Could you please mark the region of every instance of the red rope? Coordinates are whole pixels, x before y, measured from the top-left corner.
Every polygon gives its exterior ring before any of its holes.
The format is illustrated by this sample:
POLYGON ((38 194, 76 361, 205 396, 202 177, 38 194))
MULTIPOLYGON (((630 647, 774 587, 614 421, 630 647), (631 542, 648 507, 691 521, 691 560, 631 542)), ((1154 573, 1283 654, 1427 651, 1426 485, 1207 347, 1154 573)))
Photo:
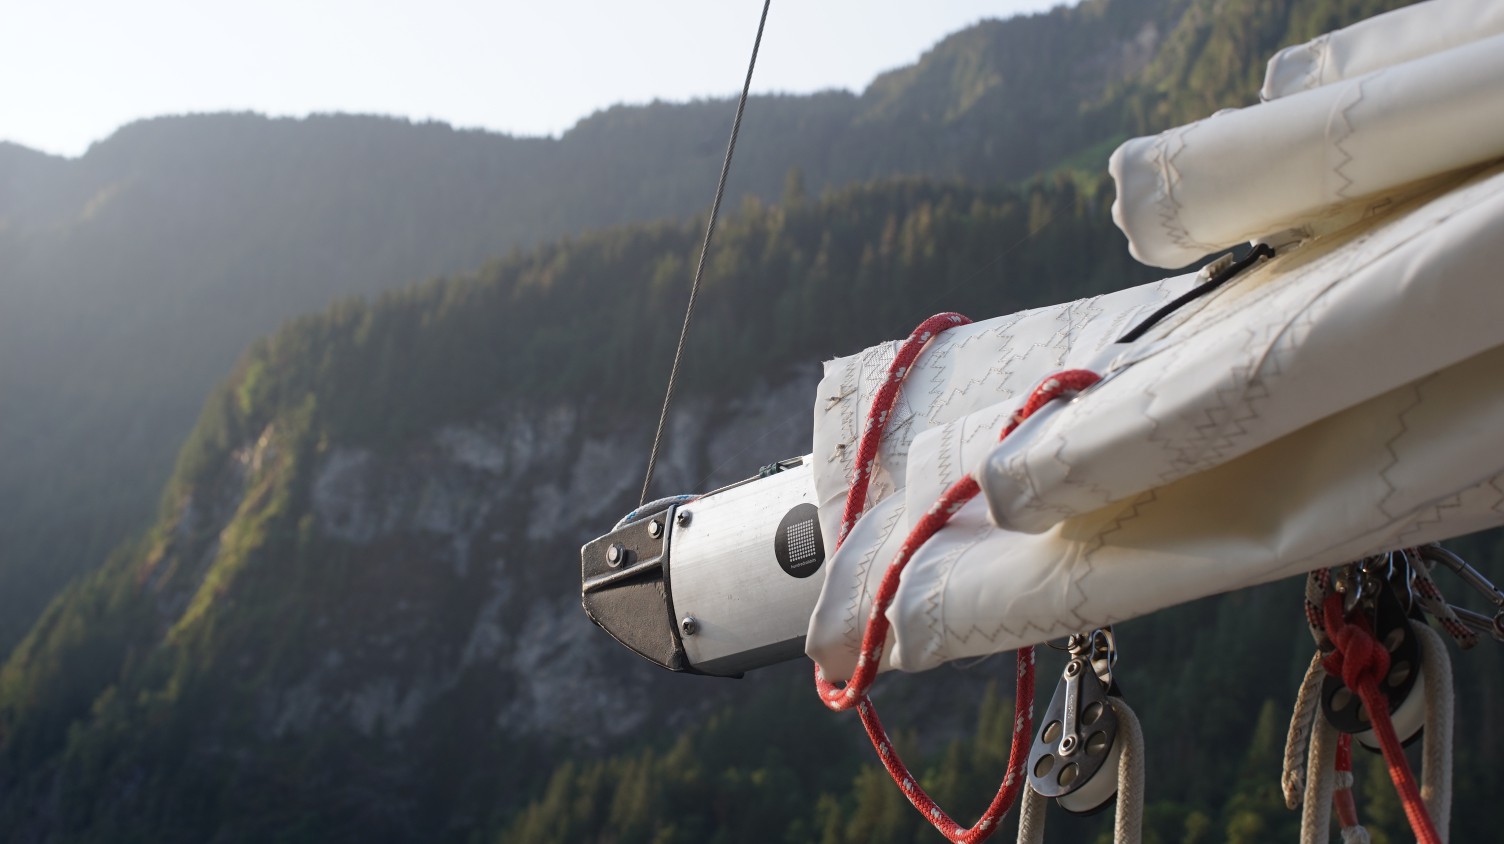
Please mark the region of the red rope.
POLYGON ((1440 844, 1441 840, 1425 805, 1391 720, 1387 699, 1380 693, 1378 682, 1387 676, 1390 661, 1387 650, 1375 638, 1365 617, 1358 615, 1349 623, 1343 610, 1343 595, 1335 593, 1326 597, 1322 607, 1325 630, 1336 647, 1323 661, 1323 666, 1328 673, 1341 677, 1346 686, 1358 694, 1371 718, 1372 728, 1379 740, 1388 769, 1418 844, 1440 844))
POLYGON ((948 329, 972 323, 970 319, 957 313, 948 312, 932 316, 916 327, 901 346, 889 367, 884 381, 874 397, 859 445, 840 530, 835 544, 838 548, 864 511, 871 476, 882 437, 899 389, 915 359, 931 338, 948 329))
MULTIPOLYGON (((952 485, 913 527, 880 582, 864 632, 856 668, 844 688, 827 681, 817 664, 814 678, 823 703, 836 712, 856 708, 880 760, 908 800, 938 831, 957 844, 973 844, 989 838, 1017 797, 1026 780, 1024 771, 1032 729, 1034 689, 1034 648, 1020 648, 1016 654, 1015 720, 1007 771, 994 798, 975 825, 965 829, 949 817, 922 788, 897 753, 867 693, 875 679, 890 626, 886 612, 896 594, 902 572, 915 552, 980 491, 975 480, 967 475, 952 485)), ((923 347, 941 331, 971 322, 959 314, 943 313, 923 321, 903 343, 873 401, 861 439, 836 547, 840 546, 864 511, 878 449, 902 382, 923 347)), ((1038 386, 1000 434, 1000 440, 1008 436, 1024 420, 1054 399, 1084 389, 1099 380, 1099 376, 1082 369, 1053 374, 1038 386)))
MULTIPOLYGON (((1355 800, 1352 792, 1353 784, 1349 778, 1345 785, 1341 784, 1334 790, 1333 802, 1339 820, 1339 824, 1343 829, 1356 828, 1359 824, 1355 800)), ((1339 775, 1346 773, 1350 779, 1352 772, 1351 745, 1351 735, 1345 733, 1339 735, 1334 768, 1339 775)))

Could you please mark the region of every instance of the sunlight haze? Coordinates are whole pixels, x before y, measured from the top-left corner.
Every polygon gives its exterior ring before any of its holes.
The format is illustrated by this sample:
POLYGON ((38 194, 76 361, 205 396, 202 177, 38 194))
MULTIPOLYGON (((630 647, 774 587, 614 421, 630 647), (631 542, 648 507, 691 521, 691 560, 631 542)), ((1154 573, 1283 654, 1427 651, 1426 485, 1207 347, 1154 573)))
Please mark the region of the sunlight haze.
MULTIPOLYGON (((77 155, 127 122, 165 114, 244 110, 283 116, 335 111, 392 115, 523 135, 557 134, 598 109, 616 104, 730 95, 739 90, 761 7, 755 0, 670 0, 644 4, 592 2, 496 3, 450 0, 425 3, 271 0, 250 5, 169 0, 115 3, 90 0, 73 4, 11 4, 7 11, 7 45, 0 53, 0 138, 55 154, 77 155)), ((1056 0, 946 0, 931 3, 841 0, 797 3, 785 0, 772 6, 754 83, 755 92, 807 92, 835 87, 860 91, 877 73, 913 62, 939 39, 980 19, 1044 11, 1056 0)))

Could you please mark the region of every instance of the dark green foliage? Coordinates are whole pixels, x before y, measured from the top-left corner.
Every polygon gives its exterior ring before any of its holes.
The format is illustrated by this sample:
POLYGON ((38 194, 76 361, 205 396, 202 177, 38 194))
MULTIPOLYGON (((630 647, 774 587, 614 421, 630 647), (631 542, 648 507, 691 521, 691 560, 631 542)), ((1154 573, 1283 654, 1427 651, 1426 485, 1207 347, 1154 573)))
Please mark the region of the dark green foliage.
MULTIPOLYGON (((555 768, 545 794, 506 821, 495 841, 653 841, 742 840, 860 844, 864 842, 931 842, 943 840, 914 812, 872 755, 854 714, 827 713, 797 697, 783 711, 756 704, 718 717, 709 729, 689 730, 672 744, 581 765, 569 762, 555 768), (783 763, 784 742, 812 740, 806 729, 842 730, 858 751, 815 759, 816 770, 783 763), (714 739, 727 723, 741 726, 768 744, 752 764, 714 739), (785 782, 798 796, 791 806, 786 794, 736 788, 747 764, 757 766, 752 780, 785 782), (756 838, 740 836, 741 816, 724 814, 727 805, 769 810, 758 818, 756 838), (802 717, 814 718, 816 728, 799 726, 786 737, 784 727, 802 717), (810 783, 818 772, 826 784, 816 797, 810 783)), ((1144 841, 1183 844, 1288 842, 1299 838, 1299 814, 1285 809, 1279 780, 1285 737, 1296 686, 1313 647, 1300 619, 1300 584, 1292 581, 1167 610, 1117 627, 1121 643, 1132 651, 1119 667, 1125 693, 1146 726, 1148 795, 1144 841), (1190 640, 1190 649, 1156 644, 1190 640), (1203 630, 1212 619, 1220 632, 1203 630)), ((922 748, 915 735, 936 719, 889 722, 899 751, 937 802, 961 823, 970 825, 988 803, 1006 767, 1013 711, 1010 690, 990 686, 979 699, 951 701, 947 709, 978 709, 977 726, 964 738, 922 748)), ((1494 754, 1460 737, 1493 719, 1489 701, 1496 700, 1500 659, 1496 646, 1452 656, 1458 677, 1457 791, 1452 820, 1453 840, 1490 840, 1494 823, 1486 789, 1500 778, 1494 754)), ((1377 843, 1412 840, 1381 756, 1354 749, 1359 815, 1377 843)), ((1111 814, 1075 818, 1051 808, 1046 840, 1111 842, 1111 814)), ((1036 715, 1044 710, 1062 662, 1042 654, 1036 715)), ((1480 542, 1498 543, 1496 533, 1461 539, 1453 546, 1469 552, 1480 542)), ((947 683, 942 669, 898 683, 947 683)), ((988 673, 1011 675, 1011 658, 991 660, 988 673)), ((1014 839, 1012 816, 998 834, 1003 842, 1014 839)), ((811 683, 796 686, 803 699, 815 698, 811 683)), ((1410 752, 1412 768, 1420 770, 1418 745, 1410 752)), ((874 694, 881 705, 894 688, 874 694)), ((1499 571, 1499 556, 1488 560, 1499 571)))
MULTIPOLYGON (((322 317, 299 319, 250 350, 230 384, 210 399, 203 424, 182 457, 185 477, 203 462, 203 442, 237 443, 313 392, 319 396, 318 416, 340 440, 382 446, 474 412, 502 396, 525 396, 532 400, 583 395, 633 413, 649 411, 661 398, 659 382, 666 369, 704 222, 617 229, 570 239, 491 264, 475 277, 426 284, 384 295, 369 305, 356 299, 340 303, 322 317)), ((709 260, 682 377, 687 391, 704 395, 736 393, 766 376, 888 336, 904 333, 926 315, 949 307, 981 313, 1007 312, 1147 279, 1151 273, 1132 264, 1110 239, 1106 195, 1081 197, 1071 181, 1061 177, 1023 189, 983 190, 915 181, 861 186, 783 208, 748 200, 734 217, 723 221, 709 260)))
MULTIPOLYGON (((35 824, 38 804, 66 823, 64 840, 127 832, 141 838, 320 838, 387 829, 400 838, 460 835, 490 823, 499 836, 657 840, 747 834, 761 840, 931 840, 862 746, 855 721, 819 711, 806 678, 758 680, 771 702, 732 710, 680 738, 609 757, 559 756, 529 742, 493 743, 485 688, 462 685, 412 734, 447 786, 417 791, 412 765, 386 741, 339 727, 268 740, 243 702, 302 677, 317 616, 351 611, 345 593, 361 595, 372 552, 321 539, 308 525, 308 455, 338 444, 395 453, 420 447, 426 431, 482 414, 499 402, 586 401, 614 420, 652 418, 700 228, 695 222, 622 228, 576 238, 499 261, 473 277, 424 284, 368 303, 349 299, 255 344, 209 401, 162 502, 163 522, 143 543, 62 596, 0 675, 0 782, 14 798, 0 802, 0 822, 35 824), (239 489, 231 512, 213 515, 212 494, 239 489), (277 455, 246 475, 247 448, 277 455), (464 743, 446 726, 457 719, 478 740, 464 743)), ((1011 191, 905 182, 855 188, 783 207, 748 203, 726 220, 710 267, 685 377, 689 396, 753 390, 761 376, 903 332, 925 315, 947 306, 986 315, 1082 295, 1147 277, 1127 263, 1106 223, 1105 195, 1085 196, 1064 176, 1011 191), (852 314, 850 319, 810 320, 816 312, 852 314)), ((1298 584, 1286 583, 1197 603, 1123 625, 1122 683, 1145 721, 1151 743, 1152 833, 1163 841, 1265 840, 1293 823, 1275 797, 1278 728, 1311 648, 1298 620, 1298 584)), ((964 819, 985 805, 1003 763, 1009 706, 1005 695, 985 697, 976 738, 924 745, 928 717, 903 719, 898 741, 919 759, 923 781, 964 819)), ((1465 654, 1462 701, 1497 699, 1497 653, 1465 654)), ((1458 782, 1480 790, 1499 776, 1465 753, 1458 782)), ((1097 836, 1100 823, 1060 817, 1050 826, 1075 840, 1097 836)), ((417 594, 408 549, 392 549, 405 592, 417 594)), ((1458 834, 1482 822, 1475 810, 1459 802, 1458 834)), ((1477 546, 1468 553, 1489 560, 1497 549, 1477 546)))
MULTIPOLYGON (((724 149, 729 100, 610 108, 584 119, 558 140, 509 137, 371 117, 320 116, 294 121, 233 113, 150 120, 128 126, 69 162, 0 144, 0 388, 6 418, 0 436, 0 652, 13 646, 66 579, 88 569, 145 519, 206 394, 246 347, 287 319, 347 296, 374 295, 423 278, 471 269, 510 250, 608 225, 689 215, 706 207, 724 149)), ((798 168, 808 195, 884 177, 917 176, 985 185, 1020 182, 1042 172, 1069 170, 1096 202, 1106 154, 1117 140, 1253 100, 1264 59, 1276 48, 1399 4, 1398 0, 1090 0, 1076 7, 1007 21, 985 21, 940 42, 914 65, 882 75, 863 92, 752 98, 728 195, 730 208, 747 196, 780 197, 790 168, 798 168)), ((554 346, 567 345, 562 325, 554 346)))
MULTIPOLYGON (((447 745, 450 724, 413 728, 424 757, 455 773, 452 788, 406 802, 349 796, 338 780, 350 754, 370 755, 348 786, 361 796, 413 789, 414 770, 387 743, 345 728, 283 737, 260 712, 307 674, 327 634, 315 620, 360 610, 344 596, 364 594, 366 572, 389 565, 405 595, 417 601, 425 588, 409 562, 422 548, 367 550, 321 538, 310 513, 311 458, 335 446, 405 454, 442 424, 473 419, 499 404, 567 403, 606 410, 607 428, 653 416, 702 222, 622 227, 574 238, 496 262, 472 277, 427 283, 367 301, 348 299, 252 345, 226 382, 211 394, 161 501, 161 523, 144 541, 58 598, 0 675, 0 823, 73 841, 102 836, 258 839, 266 835, 324 835, 397 823, 429 828, 457 811, 481 817, 514 809, 543 782, 518 760, 545 750, 535 743, 447 745)), ((892 335, 948 305, 981 314, 1010 311, 1146 278, 1109 238, 1105 194, 1083 195, 1063 176, 1019 189, 980 189, 915 181, 871 184, 775 207, 750 200, 725 220, 709 264, 683 389, 689 397, 739 393, 794 367, 892 335)), ((649 831, 678 800, 709 799, 740 827, 781 826, 804 805, 800 793, 839 795, 853 757, 837 748, 843 779, 790 787, 788 770, 820 770, 798 752, 823 746, 814 738, 721 776, 718 744, 697 768, 719 788, 758 795, 752 804, 732 801, 693 783, 645 808, 622 796, 621 819, 649 831)), ((474 713, 456 689, 434 707, 488 735, 495 686, 476 687, 474 713)), ((728 757, 762 745, 740 719, 720 728, 728 757)), ((433 612, 454 612, 474 592, 434 595, 433 612)), ((552 595, 566 583, 541 573, 537 594, 552 595)), ((547 558, 568 559, 568 538, 549 543, 547 558)), ((970 785, 952 776, 940 789, 965 794, 970 785)), ((684 834, 720 828, 715 816, 684 834)), ((868 800, 889 800, 873 781, 868 800)))
MULTIPOLYGON (((854 718, 821 709, 803 669, 744 680, 734 705, 598 747, 503 731, 497 701, 531 678, 459 671, 413 723, 357 729, 332 719, 281 730, 265 713, 337 646, 372 676, 394 675, 401 660, 458 662, 441 636, 416 656, 339 640, 344 627, 379 630, 473 616, 483 576, 434 577, 422 536, 377 549, 322 536, 310 508, 315 463, 341 448, 421 458, 435 428, 512 408, 582 407, 597 428, 645 432, 655 414, 705 221, 606 224, 691 214, 707 197, 725 135, 726 102, 608 109, 556 141, 505 139, 363 118, 319 118, 299 124, 235 115, 138 124, 71 164, 0 146, 0 222, 0 264, 25 282, 0 292, 0 378, 10 425, 34 438, 0 444, 0 499, 31 483, 26 501, 1 516, 0 608, 27 621, 56 580, 34 587, 13 555, 47 555, 66 575, 93 549, 114 545, 157 499, 158 524, 60 592, 29 630, 0 669, 0 826, 21 841, 381 840, 906 842, 935 840, 872 760, 854 718), (78 359, 49 358, 50 341, 84 348, 78 359), (54 280, 72 298, 50 302, 35 285, 54 280), (382 610, 400 598, 418 606, 411 618, 382 610), (324 306, 257 341, 278 319, 324 306)), ((1093 0, 1074 9, 966 30, 861 94, 754 100, 735 184, 708 268, 681 386, 685 399, 744 395, 825 358, 905 333, 927 314, 948 309, 983 317, 1120 288, 1158 275, 1131 263, 1110 223, 1101 161, 1118 139, 1252 100, 1264 58, 1278 46, 1398 4, 1389 0, 1093 0)), ((1283 723, 1311 646, 1300 620, 1298 584, 1288 582, 1194 603, 1122 625, 1121 682, 1150 735, 1148 842, 1290 841, 1294 822, 1276 792, 1283 723)), ((927 786, 964 823, 982 810, 1001 776, 1013 712, 1008 689, 956 694, 943 718, 925 690, 982 687, 945 670, 881 685, 878 698, 898 701, 897 739, 927 786)), ((1488 840, 1490 801, 1503 789, 1500 656, 1487 644, 1458 658, 1461 735, 1454 840, 1488 840)), ((1359 803, 1378 840, 1404 841, 1403 822, 1374 760, 1359 754, 1359 803)), ((514 573, 526 602, 545 602, 572 586, 573 571, 538 564, 514 573)), ((1106 840, 1107 820, 1053 816, 1051 840, 1106 840)), ((1457 547, 1498 576, 1502 540, 1489 534, 1457 547)), ((525 545, 528 561, 568 559, 577 536, 525 545)), ((1058 665, 1043 657, 1040 699, 1049 697, 1058 665)), ((526 532, 520 515, 503 524, 514 542, 526 532)), ((1012 673, 997 659, 972 672, 1012 673)))

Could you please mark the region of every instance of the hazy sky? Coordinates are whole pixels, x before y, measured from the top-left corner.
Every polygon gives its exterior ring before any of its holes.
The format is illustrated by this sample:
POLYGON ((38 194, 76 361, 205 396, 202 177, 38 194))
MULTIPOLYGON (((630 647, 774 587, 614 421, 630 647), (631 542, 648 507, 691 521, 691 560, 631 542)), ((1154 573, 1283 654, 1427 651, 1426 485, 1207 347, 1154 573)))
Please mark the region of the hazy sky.
MULTIPOLYGON (((89 144, 136 118, 185 112, 251 110, 281 115, 334 111, 391 114, 522 134, 555 134, 592 112, 613 103, 728 95, 739 90, 761 7, 761 0, 530 0, 406 0, 78 0, 74 2, 0 0, 0 138, 58 154, 80 155, 89 144)), ((1047 9, 1061 0, 774 0, 754 82, 754 90, 802 92, 834 87, 860 90, 878 72, 912 62, 939 38, 979 19, 1047 9)))

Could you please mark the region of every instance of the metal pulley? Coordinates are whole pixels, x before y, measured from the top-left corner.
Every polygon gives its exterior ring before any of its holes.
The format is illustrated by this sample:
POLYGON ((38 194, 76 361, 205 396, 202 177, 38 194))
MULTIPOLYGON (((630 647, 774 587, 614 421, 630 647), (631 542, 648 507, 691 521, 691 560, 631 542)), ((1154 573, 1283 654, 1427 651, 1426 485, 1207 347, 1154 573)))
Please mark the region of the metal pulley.
POLYGON ((1125 745, 1119 734, 1119 719, 1113 701, 1121 697, 1111 676, 1117 652, 1111 627, 1071 636, 1066 647, 1070 656, 1035 738, 1028 760, 1029 785, 1038 795, 1055 798, 1062 808, 1075 814, 1092 814, 1106 807, 1118 793, 1118 763, 1125 745))
MULTIPOLYGON (((1402 743, 1408 744, 1418 738, 1424 726, 1424 667, 1421 649, 1413 626, 1419 619, 1413 617, 1412 571, 1406 554, 1398 552, 1367 559, 1351 565, 1337 580, 1337 589, 1344 594, 1344 607, 1350 612, 1361 612, 1369 621, 1375 638, 1389 653, 1389 672, 1378 686, 1389 705, 1389 712, 1396 734, 1402 743)), ((1376 752, 1380 750, 1379 740, 1372 728, 1371 715, 1356 692, 1346 686, 1340 677, 1329 674, 1323 682, 1320 698, 1323 715, 1338 732, 1350 734, 1367 749, 1376 752)), ((1331 643, 1324 643, 1321 650, 1330 652, 1331 643)))

